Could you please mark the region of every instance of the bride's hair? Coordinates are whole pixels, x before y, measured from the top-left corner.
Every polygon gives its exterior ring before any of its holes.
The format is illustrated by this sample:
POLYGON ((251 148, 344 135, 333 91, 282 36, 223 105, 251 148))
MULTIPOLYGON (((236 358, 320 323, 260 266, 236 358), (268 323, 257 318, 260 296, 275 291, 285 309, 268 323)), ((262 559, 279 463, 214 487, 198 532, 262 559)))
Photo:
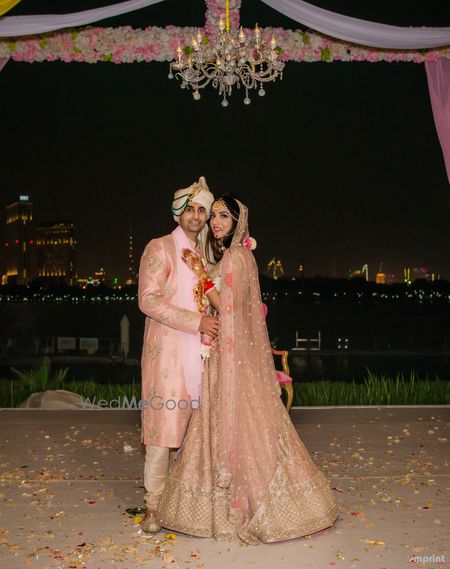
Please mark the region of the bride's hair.
POLYGON ((206 249, 207 255, 207 261, 210 263, 216 263, 222 259, 224 250, 230 247, 240 214, 240 210, 237 198, 230 193, 227 192, 215 200, 213 204, 220 201, 224 202, 232 217, 232 227, 230 232, 222 241, 222 247, 218 242, 218 241, 214 236, 210 227, 211 217, 208 222, 209 228, 206 241, 207 245, 206 249), (208 245, 210 244, 214 259, 208 259, 208 253, 209 249, 208 245))

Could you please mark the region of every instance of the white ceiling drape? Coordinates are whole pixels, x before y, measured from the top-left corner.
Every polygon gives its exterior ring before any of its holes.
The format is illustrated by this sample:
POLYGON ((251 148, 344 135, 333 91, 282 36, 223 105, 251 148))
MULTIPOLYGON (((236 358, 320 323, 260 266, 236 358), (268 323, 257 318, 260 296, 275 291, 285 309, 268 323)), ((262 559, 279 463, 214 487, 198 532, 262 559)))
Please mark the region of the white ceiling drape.
POLYGON ((165 0, 129 0, 120 3, 105 7, 66 14, 49 14, 26 16, 7 16, 0 18, 0 37, 14 37, 28 35, 40 34, 60 29, 85 25, 97 21, 136 10, 164 1, 165 0))
POLYGON ((412 49, 433 48, 450 45, 450 27, 437 28, 431 27, 407 27, 393 26, 359 19, 340 14, 314 6, 302 0, 260 0, 266 4, 286 16, 312 29, 329 36, 360 45, 382 48, 397 49, 412 49))

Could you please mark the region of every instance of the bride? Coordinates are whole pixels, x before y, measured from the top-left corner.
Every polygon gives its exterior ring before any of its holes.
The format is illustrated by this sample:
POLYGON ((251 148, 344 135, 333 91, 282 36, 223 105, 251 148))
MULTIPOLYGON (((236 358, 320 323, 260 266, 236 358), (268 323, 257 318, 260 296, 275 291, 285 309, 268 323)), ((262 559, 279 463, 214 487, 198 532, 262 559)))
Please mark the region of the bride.
MULTIPOLYGON (((255 242, 248 235, 248 210, 242 203, 226 194, 212 204, 209 240, 216 264, 208 276, 198 259, 186 253, 185 260, 205 284, 204 289, 210 303, 220 314, 220 335, 206 349, 210 351, 205 361, 200 410, 194 410, 182 449, 172 467, 158 509, 158 521, 163 527, 195 536, 223 539, 239 539, 248 544, 267 543, 301 537, 333 525, 339 513, 334 495, 324 475, 315 465, 298 435, 281 401, 262 305, 256 262, 250 249, 255 242)), ((203 343, 211 343, 207 337, 203 343)))

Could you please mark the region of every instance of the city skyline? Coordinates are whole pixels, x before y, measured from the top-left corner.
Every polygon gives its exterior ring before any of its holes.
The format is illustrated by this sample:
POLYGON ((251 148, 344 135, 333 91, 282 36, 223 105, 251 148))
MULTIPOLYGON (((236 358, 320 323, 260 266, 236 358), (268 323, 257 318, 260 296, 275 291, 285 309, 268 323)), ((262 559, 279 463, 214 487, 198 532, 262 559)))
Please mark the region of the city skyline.
MULTIPOLYGON (((382 261, 385 271, 400 276, 404 267, 430 267, 444 278, 450 279, 450 193, 440 146, 435 129, 423 65, 411 63, 287 63, 284 80, 271 85, 265 97, 246 107, 238 97, 224 110, 214 94, 206 94, 196 103, 167 78, 167 63, 116 65, 108 63, 92 65, 60 62, 32 64, 9 62, 0 74, 0 105, 11 110, 2 117, 3 190, 0 196, 0 212, 17 195, 24 193, 34 196, 37 221, 72 218, 77 225, 79 272, 92 273, 102 265, 125 279, 129 252, 128 231, 131 224, 136 266, 146 242, 175 228, 170 209, 173 192, 204 175, 215 195, 231 190, 249 207, 250 232, 259 242, 255 254, 261 269, 274 257, 282 259, 286 274, 297 274, 301 262, 306 276, 318 274, 344 276, 368 263, 372 276, 382 261)), ((425 9, 419 2, 412 2, 406 15, 387 2, 365 7, 358 2, 315 2, 334 11, 396 25, 450 25, 450 13, 434 0, 425 9)), ((186 24, 193 25, 204 16, 204 2, 180 4, 169 1, 95 25, 101 26, 186 24)), ((293 28, 301 26, 254 0, 242 3, 244 25, 255 23, 293 28)), ((37 7, 29 0, 23 0, 11 14, 62 10, 58 3, 46 0, 37 7)), ((63 11, 74 10, 74 2, 66 3, 63 11)), ((75 5, 77 10, 93 6, 82 2, 75 5)))
MULTIPOLYGON (((19 233, 27 236, 23 238, 24 245, 33 257, 32 261, 22 261, 22 265, 28 267, 28 279, 33 280, 38 278, 65 277, 68 284, 75 284, 76 280, 82 281, 101 275, 106 282, 112 282, 114 278, 125 284, 134 284, 137 274, 137 270, 134 253, 134 239, 132 227, 128 227, 127 238, 127 255, 120 266, 120 260, 116 260, 120 268, 117 272, 105 268, 105 264, 97 265, 90 271, 84 270, 84 263, 79 260, 75 261, 77 241, 75 237, 76 224, 71 221, 43 221, 33 225, 34 212, 32 208, 33 201, 31 195, 21 195, 7 205, 5 218, 0 230, 2 255, 0 259, 4 277, 8 277, 8 268, 16 254, 10 251, 15 241, 17 249, 22 249, 22 243, 15 237, 20 237, 19 233), (11 221, 20 222, 22 217, 26 218, 23 228, 11 233, 11 221), (53 245, 53 239, 63 236, 63 247, 59 246, 57 251, 53 245), (76 270, 75 266, 81 266, 80 271, 76 270), (33 246, 38 250, 33 254, 33 246)), ((416 279, 439 280, 440 271, 428 266, 410 266, 403 264, 400 273, 396 274, 384 269, 390 263, 380 262, 375 270, 365 263, 359 269, 356 265, 347 269, 342 268, 339 274, 307 274, 307 260, 303 258, 299 260, 298 270, 289 272, 285 268, 284 259, 275 256, 271 259, 260 262, 260 272, 273 278, 292 277, 313 277, 318 276, 342 278, 362 278, 383 284, 397 282, 411 282, 416 279)), ((27 279, 23 270, 17 272, 18 277, 27 279)))

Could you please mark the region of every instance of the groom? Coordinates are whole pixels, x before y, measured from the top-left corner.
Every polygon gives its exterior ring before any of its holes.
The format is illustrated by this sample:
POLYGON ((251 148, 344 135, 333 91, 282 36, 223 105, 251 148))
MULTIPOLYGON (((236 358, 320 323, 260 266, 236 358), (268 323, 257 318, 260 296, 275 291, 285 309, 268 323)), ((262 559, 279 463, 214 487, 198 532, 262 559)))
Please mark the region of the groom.
POLYGON ((145 248, 140 263, 138 300, 140 310, 146 315, 142 359, 142 387, 141 391, 142 407, 142 433, 141 440, 145 446, 144 485, 147 513, 141 525, 144 532, 155 532, 161 530, 156 521, 156 510, 168 475, 170 450, 181 446, 193 408, 198 408, 201 388, 202 366, 200 351, 200 331, 215 337, 218 332, 218 318, 202 315, 196 306, 193 291, 198 279, 182 260, 182 249, 190 249, 199 254, 204 243, 207 229, 206 223, 214 198, 206 183, 205 178, 201 177, 198 182, 175 193, 172 208, 173 217, 179 225, 172 233, 150 241, 145 248))

